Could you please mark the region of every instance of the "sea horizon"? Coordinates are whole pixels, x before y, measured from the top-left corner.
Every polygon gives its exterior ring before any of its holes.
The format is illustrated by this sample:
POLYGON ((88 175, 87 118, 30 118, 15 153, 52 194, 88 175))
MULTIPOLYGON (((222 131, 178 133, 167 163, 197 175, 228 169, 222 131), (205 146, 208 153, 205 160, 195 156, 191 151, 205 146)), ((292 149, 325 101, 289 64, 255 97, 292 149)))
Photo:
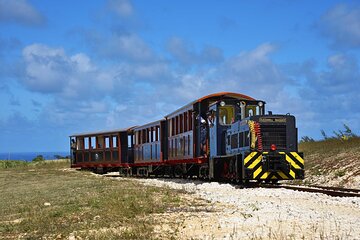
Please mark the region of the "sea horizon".
POLYGON ((64 157, 68 156, 71 154, 67 151, 51 151, 47 152, 41 151, 35 151, 33 152, 1 152, 0 155, 0 160, 14 160, 31 161, 39 155, 41 155, 47 160, 52 160, 56 159, 56 155, 64 157))

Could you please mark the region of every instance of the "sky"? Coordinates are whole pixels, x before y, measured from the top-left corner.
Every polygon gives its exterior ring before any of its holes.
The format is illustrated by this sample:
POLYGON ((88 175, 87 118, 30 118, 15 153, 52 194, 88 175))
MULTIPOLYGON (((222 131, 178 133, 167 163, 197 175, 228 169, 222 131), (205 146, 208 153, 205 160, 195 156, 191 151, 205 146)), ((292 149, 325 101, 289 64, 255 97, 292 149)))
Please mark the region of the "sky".
POLYGON ((122 128, 146 123, 160 119, 167 114, 196 99, 208 94, 225 91, 238 92, 267 102, 267 109, 276 114, 290 113, 296 116, 300 139, 303 135, 321 140, 321 129, 331 136, 334 130, 343 129, 343 124, 347 124, 356 134, 360 134, 360 1, 296 0, 291 1, 187 0, 133 0, 52 1, 42 0, 0 0, 0 152, 53 151, 67 151, 69 147, 69 135, 75 133, 122 128))

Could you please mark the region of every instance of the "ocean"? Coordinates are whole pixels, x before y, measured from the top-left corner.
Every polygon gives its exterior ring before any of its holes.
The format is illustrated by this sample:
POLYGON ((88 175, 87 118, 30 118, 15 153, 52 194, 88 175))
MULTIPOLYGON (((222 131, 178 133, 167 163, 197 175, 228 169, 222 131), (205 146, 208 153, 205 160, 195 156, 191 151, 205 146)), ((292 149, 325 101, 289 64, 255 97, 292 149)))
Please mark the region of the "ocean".
POLYGON ((11 152, 9 153, 0 153, 0 160, 16 160, 31 161, 36 157, 39 155, 41 155, 47 160, 52 160, 57 158, 55 156, 57 155, 65 157, 70 155, 70 153, 68 152, 11 152))

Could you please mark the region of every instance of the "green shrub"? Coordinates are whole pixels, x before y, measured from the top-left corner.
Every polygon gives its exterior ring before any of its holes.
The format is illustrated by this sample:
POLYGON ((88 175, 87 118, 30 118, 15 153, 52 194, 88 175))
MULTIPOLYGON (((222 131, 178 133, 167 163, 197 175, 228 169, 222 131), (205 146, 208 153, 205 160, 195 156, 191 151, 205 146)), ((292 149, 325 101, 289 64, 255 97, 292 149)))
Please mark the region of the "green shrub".
POLYGON ((41 155, 39 155, 33 159, 32 162, 41 162, 45 161, 44 157, 41 155))
POLYGON ((346 173, 346 171, 344 170, 338 170, 334 173, 336 177, 341 177, 345 175, 346 173))
POLYGON ((0 160, 0 169, 13 168, 15 167, 26 166, 28 165, 28 162, 19 160, 0 160))

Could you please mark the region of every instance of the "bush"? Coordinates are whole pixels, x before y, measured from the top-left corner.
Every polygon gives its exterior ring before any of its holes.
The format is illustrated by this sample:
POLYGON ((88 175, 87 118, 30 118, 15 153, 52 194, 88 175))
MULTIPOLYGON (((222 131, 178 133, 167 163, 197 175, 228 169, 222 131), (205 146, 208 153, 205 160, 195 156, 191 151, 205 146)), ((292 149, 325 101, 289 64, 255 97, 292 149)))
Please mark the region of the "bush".
POLYGON ((19 167, 28 166, 28 163, 26 161, 16 160, 0 160, 0 169, 12 168, 19 167))
POLYGON ((337 177, 341 177, 345 175, 346 173, 346 171, 344 170, 338 170, 335 172, 335 176, 337 177))
POLYGON ((349 138, 356 138, 357 136, 357 135, 353 133, 349 126, 348 126, 345 124, 343 124, 344 128, 344 130, 338 130, 338 132, 334 131, 332 132, 335 134, 336 138, 344 141, 349 140, 349 138))
POLYGON ((307 142, 314 142, 314 139, 308 136, 303 136, 300 141, 300 143, 307 142))
POLYGON ((45 161, 44 157, 41 155, 39 155, 33 159, 32 162, 41 162, 45 161))

